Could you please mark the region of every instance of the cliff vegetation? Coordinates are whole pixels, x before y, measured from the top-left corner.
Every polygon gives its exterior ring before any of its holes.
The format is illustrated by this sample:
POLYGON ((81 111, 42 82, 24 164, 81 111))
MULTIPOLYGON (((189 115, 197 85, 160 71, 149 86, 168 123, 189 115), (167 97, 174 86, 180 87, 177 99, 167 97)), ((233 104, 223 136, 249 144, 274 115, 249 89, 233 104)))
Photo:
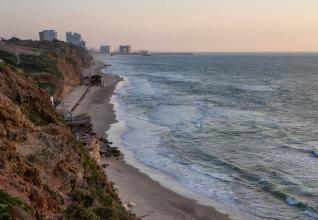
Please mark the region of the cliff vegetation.
POLYGON ((89 54, 81 49, 69 46, 62 42, 45 43, 17 40, 13 42, 5 42, 0 51, 0 198, 0 219, 57 219, 92 220, 107 219, 122 220, 136 219, 136 217, 124 208, 112 185, 103 171, 88 154, 85 149, 77 140, 72 132, 52 106, 49 100, 49 94, 61 95, 65 92, 65 88, 79 82, 70 82, 74 79, 80 81, 80 74, 84 67, 89 66, 90 58, 89 54), (19 48, 20 52, 13 52, 19 48))
POLYGON ((28 76, 35 80, 42 89, 46 90, 49 94, 60 98, 63 94, 68 93, 73 86, 80 84, 81 80, 81 74, 85 68, 89 67, 92 58, 86 50, 80 47, 73 46, 61 41, 47 42, 43 42, 27 40, 20 40, 16 38, 0 42, 0 57, 4 62, 13 66, 23 71, 28 76))

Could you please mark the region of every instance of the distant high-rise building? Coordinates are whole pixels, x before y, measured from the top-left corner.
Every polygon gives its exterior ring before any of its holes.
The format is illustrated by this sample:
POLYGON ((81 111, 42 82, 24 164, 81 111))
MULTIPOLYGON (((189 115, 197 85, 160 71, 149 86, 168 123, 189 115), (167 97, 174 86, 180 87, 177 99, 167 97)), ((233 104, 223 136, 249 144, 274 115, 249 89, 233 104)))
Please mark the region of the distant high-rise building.
POLYGON ((57 39, 57 32, 53 30, 44 30, 41 32, 39 32, 40 41, 52 41, 56 39, 57 39))
POLYGON ((85 48, 86 46, 86 42, 82 40, 82 38, 80 34, 75 32, 66 32, 66 42, 73 45, 79 46, 85 48))
POLYGON ((123 55, 131 54, 132 52, 132 46, 128 45, 121 45, 119 48, 119 53, 123 55))
POLYGON ((112 51, 112 47, 109 45, 102 45, 100 48, 100 53, 103 54, 110 54, 114 51, 112 51))

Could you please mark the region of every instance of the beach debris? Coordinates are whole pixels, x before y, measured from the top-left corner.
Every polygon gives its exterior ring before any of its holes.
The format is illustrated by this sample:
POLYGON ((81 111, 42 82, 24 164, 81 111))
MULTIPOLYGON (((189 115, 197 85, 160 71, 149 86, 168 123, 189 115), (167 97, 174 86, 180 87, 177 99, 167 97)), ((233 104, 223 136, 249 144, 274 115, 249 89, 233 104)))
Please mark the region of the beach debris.
POLYGON ((135 203, 130 201, 127 205, 129 208, 133 208, 137 205, 135 203))
POLYGON ((123 205, 124 208, 129 211, 130 209, 136 207, 136 204, 134 202, 130 201, 128 203, 124 204, 123 205))
POLYGON ((117 186, 115 182, 111 182, 111 186, 112 186, 114 191, 118 193, 119 189, 119 188, 118 184, 117 186))
POLYGON ((110 164, 102 164, 102 168, 107 168, 109 165, 110 164))
POLYGON ((108 158, 111 157, 117 157, 121 156, 121 153, 118 147, 114 147, 107 143, 103 143, 102 141, 102 145, 100 153, 102 157, 108 158))
POLYGON ((102 157, 107 157, 105 158, 112 157, 117 157, 121 156, 121 153, 118 147, 112 146, 113 143, 104 138, 100 137, 99 140, 101 144, 101 148, 100 153, 102 157))
POLYGON ((119 192, 119 186, 118 185, 114 185, 113 187, 115 192, 119 193, 117 192, 119 192))
MULTIPOLYGON (((68 122, 72 132, 76 135, 76 137, 83 145, 88 151, 94 160, 98 163, 100 162, 100 158, 118 157, 121 156, 121 152, 118 148, 111 145, 113 143, 102 137, 98 137, 96 133, 93 132, 93 128, 90 117, 82 115, 71 118, 73 120, 68 122)), ((108 165, 103 163, 102 168, 106 168, 108 165)))
POLYGON ((86 130, 90 130, 91 126, 90 124, 84 125, 86 124, 76 124, 78 125, 72 124, 71 127, 72 130, 78 140, 82 143, 85 148, 90 154, 94 160, 98 163, 99 163, 100 159, 100 149, 101 145, 96 134, 86 130))
POLYGON ((128 212, 129 210, 129 208, 127 204, 123 204, 123 206, 128 212))

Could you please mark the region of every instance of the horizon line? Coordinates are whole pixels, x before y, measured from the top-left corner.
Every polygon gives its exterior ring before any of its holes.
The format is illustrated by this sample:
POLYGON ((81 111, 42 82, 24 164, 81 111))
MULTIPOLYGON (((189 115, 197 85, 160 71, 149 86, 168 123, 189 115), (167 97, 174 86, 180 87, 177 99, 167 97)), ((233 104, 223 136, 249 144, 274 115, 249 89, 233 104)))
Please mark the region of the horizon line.
MULTIPOLYGON (((191 51, 187 51, 179 50, 181 51, 175 50, 167 50, 169 51, 162 50, 158 50, 140 49, 136 49, 132 52, 138 52, 144 50, 150 51, 148 52, 151 53, 192 53, 196 54, 203 53, 246 53, 244 54, 251 53, 318 53, 318 50, 313 50, 301 51, 303 50, 297 51, 298 50, 282 51, 265 50, 251 51, 239 51, 241 50, 233 51, 226 50, 222 51, 194 51, 196 50, 191 51)), ((13 37, 6 39, 7 38, 2 38, 8 40, 12 38, 17 38, 21 40, 26 40, 39 41, 39 39, 22 39, 15 36, 11 36, 13 37)), ((99 49, 93 46, 92 47, 88 47, 85 49, 90 50, 97 50, 99 49)), ((67 42, 65 40, 57 39, 58 40, 63 42, 67 42)), ((102 46, 103 44, 99 45, 102 46)))

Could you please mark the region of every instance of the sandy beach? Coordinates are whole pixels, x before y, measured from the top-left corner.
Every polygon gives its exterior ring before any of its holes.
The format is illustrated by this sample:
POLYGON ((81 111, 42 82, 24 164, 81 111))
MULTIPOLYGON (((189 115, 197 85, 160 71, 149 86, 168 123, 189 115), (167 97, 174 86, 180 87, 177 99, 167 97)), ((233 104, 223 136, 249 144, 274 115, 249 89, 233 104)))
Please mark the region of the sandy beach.
MULTIPOLYGON (((188 199, 162 186, 157 182, 153 180, 145 174, 141 172, 136 168, 126 163, 124 158, 114 159, 102 159, 101 163, 110 165, 104 170, 111 181, 115 182, 119 189, 119 195, 123 203, 133 202, 136 206, 130 210, 142 219, 153 220, 171 219, 176 220, 196 220, 211 220, 248 219, 235 212, 231 211, 230 216, 227 214, 223 214, 212 207, 198 204, 195 200, 188 199)), ((73 89, 64 99, 61 106, 66 110, 70 110, 77 105, 73 112, 73 116, 79 116, 84 115, 90 117, 92 122, 94 131, 100 136, 107 137, 106 131, 110 128, 111 124, 116 123, 116 117, 113 104, 110 103, 111 97, 115 90, 116 84, 123 79, 115 75, 107 75, 105 87, 92 87, 80 86, 73 89), (81 102, 77 103, 80 98, 87 91, 81 102)))
MULTIPOLYGON (((116 122, 116 118, 115 114, 113 110, 113 106, 110 102, 110 99, 113 93, 118 82, 119 82, 123 79, 116 75, 104 75, 102 80, 104 84, 104 87, 99 87, 95 86, 91 87, 82 85, 75 87, 64 97, 58 109, 72 113, 73 117, 82 116, 80 115, 90 116, 95 130, 99 136, 105 136, 105 132, 109 127, 112 123, 116 122)), ((105 64, 98 61, 95 61, 90 68, 84 71, 83 75, 88 75, 89 73, 102 74, 101 70, 105 68, 105 64)))

